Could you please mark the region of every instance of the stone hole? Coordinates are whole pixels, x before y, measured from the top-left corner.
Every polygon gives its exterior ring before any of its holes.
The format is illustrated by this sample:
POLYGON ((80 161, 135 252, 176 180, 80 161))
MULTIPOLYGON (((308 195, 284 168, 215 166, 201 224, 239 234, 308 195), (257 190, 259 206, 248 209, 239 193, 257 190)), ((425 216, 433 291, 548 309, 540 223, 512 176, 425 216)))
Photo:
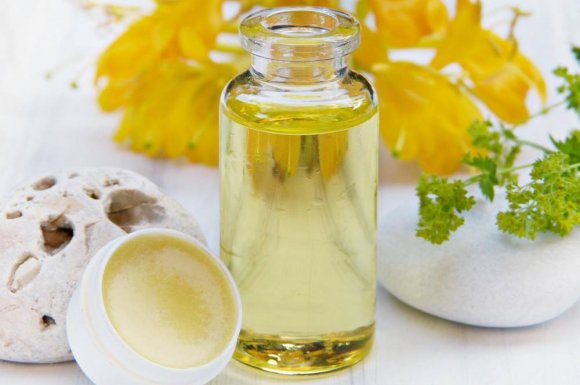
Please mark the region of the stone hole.
POLYGON ((41 318, 41 322, 43 330, 51 326, 56 325, 56 322, 53 317, 50 316, 45 314, 41 318))
POLYGON ((56 178, 52 176, 48 176, 41 179, 36 182, 32 185, 33 190, 39 191, 46 190, 52 187, 57 183, 56 178))
POLYGON ((162 221, 165 216, 165 212, 164 208, 156 204, 158 199, 149 196, 137 190, 131 190, 125 189, 113 192, 109 197, 108 204, 106 208, 106 212, 110 220, 126 232, 130 233, 145 224, 154 224, 162 221))
POLYGON ((60 251, 68 245, 73 237, 74 233, 74 228, 72 224, 65 215, 61 215, 57 217, 49 219, 41 224, 41 228, 43 239, 43 245, 44 249, 48 254, 53 255, 60 251))
POLYGON ((13 210, 15 211, 10 211, 6 213, 6 219, 11 220, 9 219, 14 219, 22 217, 22 212, 19 210, 13 210))
POLYGON ((93 199, 97 200, 100 199, 101 195, 101 193, 96 188, 89 186, 85 187, 84 186, 83 190, 87 196, 88 196, 93 199))
POLYGON ((15 293, 23 288, 35 279, 40 272, 41 268, 41 264, 37 258, 30 254, 25 254, 18 258, 12 267, 10 275, 8 279, 8 284, 9 290, 13 293, 15 293))

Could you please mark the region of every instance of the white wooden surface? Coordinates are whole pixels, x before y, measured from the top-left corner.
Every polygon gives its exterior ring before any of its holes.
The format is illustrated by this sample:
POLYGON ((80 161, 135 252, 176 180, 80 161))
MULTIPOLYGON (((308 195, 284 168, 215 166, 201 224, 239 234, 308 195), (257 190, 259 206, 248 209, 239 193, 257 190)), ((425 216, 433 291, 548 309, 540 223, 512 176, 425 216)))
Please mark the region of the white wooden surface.
MULTIPOLYGON (((128 168, 146 175, 177 199, 198 218, 213 250, 218 250, 218 170, 181 162, 149 159, 132 153, 113 143, 111 137, 119 116, 102 114, 95 104, 95 92, 90 82, 91 66, 81 78, 79 90, 71 90, 68 84, 107 42, 107 34, 95 31, 95 21, 78 10, 73 0, 0 0, 0 194, 4 195, 18 183, 37 174, 65 168, 91 166, 115 166, 128 168), (58 65, 69 63, 49 81, 44 79, 44 72, 58 65)), ((475 328, 440 320, 407 307, 379 288, 376 341, 371 355, 356 367, 333 375, 305 380, 306 384, 406 385, 580 385, 580 306, 576 306, 556 320, 536 327, 513 330, 475 328)), ((522 23, 518 30, 522 48, 540 65, 552 86, 556 83, 548 71, 559 64, 572 65, 573 61, 568 52, 569 43, 580 44, 580 3, 575 0, 545 1, 490 0, 485 2, 487 12, 506 4, 515 4, 534 12, 534 16, 522 23)), ((54 365, 26 365, 0 362, 0 385, 86 385, 91 384, 74 363, 54 365)), ((381 168, 380 210, 384 211, 396 205, 398 197, 411 194, 416 168, 395 163, 383 154, 381 168)), ((233 363, 211 383, 215 385, 280 384, 289 380, 265 375, 233 363)), ((578 123, 570 113, 561 112, 550 118, 544 118, 523 131, 527 137, 544 137, 547 126, 555 135, 578 123)), ((490 13, 495 21, 508 20, 500 14, 490 13)))

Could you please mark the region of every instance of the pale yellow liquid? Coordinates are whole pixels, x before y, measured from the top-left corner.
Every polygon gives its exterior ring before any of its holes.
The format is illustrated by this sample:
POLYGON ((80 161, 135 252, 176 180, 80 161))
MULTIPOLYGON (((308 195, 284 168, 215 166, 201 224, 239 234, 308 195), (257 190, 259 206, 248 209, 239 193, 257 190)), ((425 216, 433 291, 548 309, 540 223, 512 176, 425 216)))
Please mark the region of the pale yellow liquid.
POLYGON ((223 274, 207 254, 184 240, 164 235, 149 235, 135 238, 120 247, 111 258, 105 270, 102 284, 103 298, 107 314, 114 328, 125 342, 136 352, 149 360, 166 367, 185 368, 202 365, 217 357, 226 347, 234 332, 236 313, 232 289, 223 274))
POLYGON ((235 357, 242 362, 269 371, 288 374, 308 374, 328 371, 351 365, 361 359, 371 347, 375 315, 375 267, 378 122, 376 112, 369 116, 341 115, 320 108, 304 119, 286 120, 282 130, 265 122, 235 120, 222 111, 221 122, 221 255, 236 280, 243 302, 243 326, 235 357), (315 124, 319 121, 336 117, 337 121, 315 124))

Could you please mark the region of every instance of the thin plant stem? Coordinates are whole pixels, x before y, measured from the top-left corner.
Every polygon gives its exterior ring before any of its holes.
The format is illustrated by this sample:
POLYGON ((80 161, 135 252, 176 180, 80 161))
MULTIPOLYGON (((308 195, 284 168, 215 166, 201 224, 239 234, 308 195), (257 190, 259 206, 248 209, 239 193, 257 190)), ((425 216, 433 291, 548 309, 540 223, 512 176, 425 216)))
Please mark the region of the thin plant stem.
POLYGON ((515 139, 514 142, 518 144, 534 148, 549 154, 553 152, 554 151, 550 149, 537 143, 521 139, 515 139))
POLYGON ((567 102, 564 100, 560 100, 562 101, 557 102, 546 107, 532 114, 525 120, 510 127, 512 128, 510 129, 514 129, 519 127, 538 117, 546 114, 552 110, 561 106, 565 104, 567 102))
MULTIPOLYGON (((499 175, 519 170, 529 168, 533 166, 533 163, 529 163, 523 165, 507 168, 498 170, 496 175, 499 175)), ((479 179, 482 175, 483 174, 479 174, 471 177, 465 180, 464 183, 467 186, 471 185, 479 181, 479 179)))
MULTIPOLYGON (((527 164, 526 164, 514 167, 503 169, 498 170, 497 173, 499 175, 532 167, 534 163, 529 163, 527 164)), ((468 186, 473 184, 479 181, 479 179, 482 175, 483 174, 478 174, 469 178, 464 181, 465 186, 468 186)), ((580 167, 580 163, 577 163, 570 165, 565 169, 566 171, 572 169, 578 168, 580 167)))

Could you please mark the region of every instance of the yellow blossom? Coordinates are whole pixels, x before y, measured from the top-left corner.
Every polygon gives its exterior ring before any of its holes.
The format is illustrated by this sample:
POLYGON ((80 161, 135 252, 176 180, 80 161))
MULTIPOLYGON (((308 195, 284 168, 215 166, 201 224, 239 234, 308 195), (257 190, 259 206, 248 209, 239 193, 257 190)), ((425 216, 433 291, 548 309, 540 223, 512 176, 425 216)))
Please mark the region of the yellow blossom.
POLYGON ((239 70, 234 66, 216 63, 206 67, 191 67, 179 61, 165 62, 154 71, 148 72, 148 79, 143 82, 143 87, 135 89, 131 99, 124 105, 125 109, 123 120, 115 137, 116 141, 122 142, 129 139, 133 150, 152 155, 161 155, 173 157, 185 154, 191 161, 216 165, 218 160, 217 152, 218 142, 218 110, 220 93, 227 82, 239 70))
MULTIPOLYGON (((531 89, 536 89, 544 101, 547 89, 541 74, 529 59, 520 52, 512 31, 507 39, 481 27, 481 3, 473 0, 457 0, 456 16, 450 22, 446 7, 441 0, 357 0, 356 13, 361 23, 362 45, 353 55, 354 68, 372 73, 379 94, 382 137, 393 153, 406 160, 417 159, 424 171, 443 174, 452 172, 458 168, 465 153, 470 150, 467 129, 472 120, 482 116, 471 98, 479 100, 501 119, 509 123, 521 122, 529 116, 525 100, 531 89), (435 48, 436 52, 430 66, 390 61, 392 49, 414 47, 435 48), (466 75, 453 82, 439 70, 452 63, 458 63, 466 75)), ((153 156, 186 156, 192 161, 216 165, 218 154, 218 105, 221 89, 229 79, 246 67, 247 57, 238 47, 217 45, 217 37, 222 32, 235 33, 236 17, 259 6, 313 5, 340 8, 340 0, 230 0, 239 4, 237 16, 227 21, 222 14, 223 0, 157 0, 157 6, 153 13, 134 22, 99 58, 96 77, 101 87, 99 102, 104 111, 123 109, 123 118, 115 139, 120 142, 129 142, 134 150, 153 156), (224 48, 232 58, 226 63, 215 63, 210 53, 224 48)), ((271 134, 257 133, 248 138, 248 158, 254 166, 278 172, 282 178, 293 176, 299 165, 300 145, 314 146, 323 178, 331 178, 341 163, 348 144, 346 134, 330 134, 317 140, 301 143, 293 139, 273 138, 271 134)))
POLYGON ((286 6, 315 6, 328 7, 338 9, 340 8, 340 0, 243 0, 242 3, 246 4, 249 9, 253 6, 260 6, 269 8, 273 7, 286 6))
POLYGON ((379 101, 381 109, 381 133, 387 144, 396 156, 403 160, 417 159, 422 169, 427 173, 446 174, 454 172, 458 168, 463 157, 470 149, 470 138, 467 132, 467 128, 473 120, 482 118, 480 112, 471 100, 455 85, 450 82, 447 77, 432 69, 407 62, 392 62, 375 68, 376 85, 380 96, 379 101))
POLYGON ((443 32, 447 26, 448 18, 448 13, 446 8, 442 1, 438 0, 370 0, 371 9, 374 11, 378 31, 385 43, 392 47, 407 47, 417 45, 424 38, 434 34, 443 32))
POLYGON ((546 97, 546 86, 538 69, 518 49, 517 43, 514 38, 504 39, 481 27, 481 5, 480 1, 458 0, 457 7, 457 15, 450 25, 448 31, 431 63, 434 68, 439 69, 453 62, 459 63, 466 71, 473 84, 473 90, 476 96, 480 99, 500 118, 509 123, 518 123, 528 119, 529 113, 526 104, 526 98, 530 90, 534 87, 539 93, 543 101, 546 97))
POLYGON ((361 47, 355 51, 353 56, 355 64, 360 68, 371 72, 373 65, 388 61, 388 52, 384 43, 377 32, 372 30, 366 25, 361 25, 361 47))
POLYGON ((141 69, 150 67, 156 61, 175 58, 189 58, 201 61, 209 61, 209 50, 214 47, 216 37, 222 25, 221 17, 221 0, 183 0, 160 2, 153 14, 144 17, 137 21, 104 51, 99 60, 97 68, 97 77, 106 77, 112 80, 125 79, 132 79, 141 69), (203 18, 197 17, 203 13, 203 18))
POLYGON ((209 55, 221 26, 221 0, 190 1, 160 1, 154 13, 137 21, 100 56, 97 69, 97 79, 106 78, 106 83, 99 96, 99 102, 104 111, 110 111, 124 107, 124 116, 114 139, 121 142, 129 139, 133 150, 143 152, 151 156, 158 155, 173 157, 185 154, 190 160, 210 164, 217 164, 217 131, 219 96, 224 85, 239 70, 233 65, 213 63, 209 55), (186 64, 186 60, 192 60, 192 64, 186 64), (204 14, 204 18, 198 18, 199 14, 204 14))

